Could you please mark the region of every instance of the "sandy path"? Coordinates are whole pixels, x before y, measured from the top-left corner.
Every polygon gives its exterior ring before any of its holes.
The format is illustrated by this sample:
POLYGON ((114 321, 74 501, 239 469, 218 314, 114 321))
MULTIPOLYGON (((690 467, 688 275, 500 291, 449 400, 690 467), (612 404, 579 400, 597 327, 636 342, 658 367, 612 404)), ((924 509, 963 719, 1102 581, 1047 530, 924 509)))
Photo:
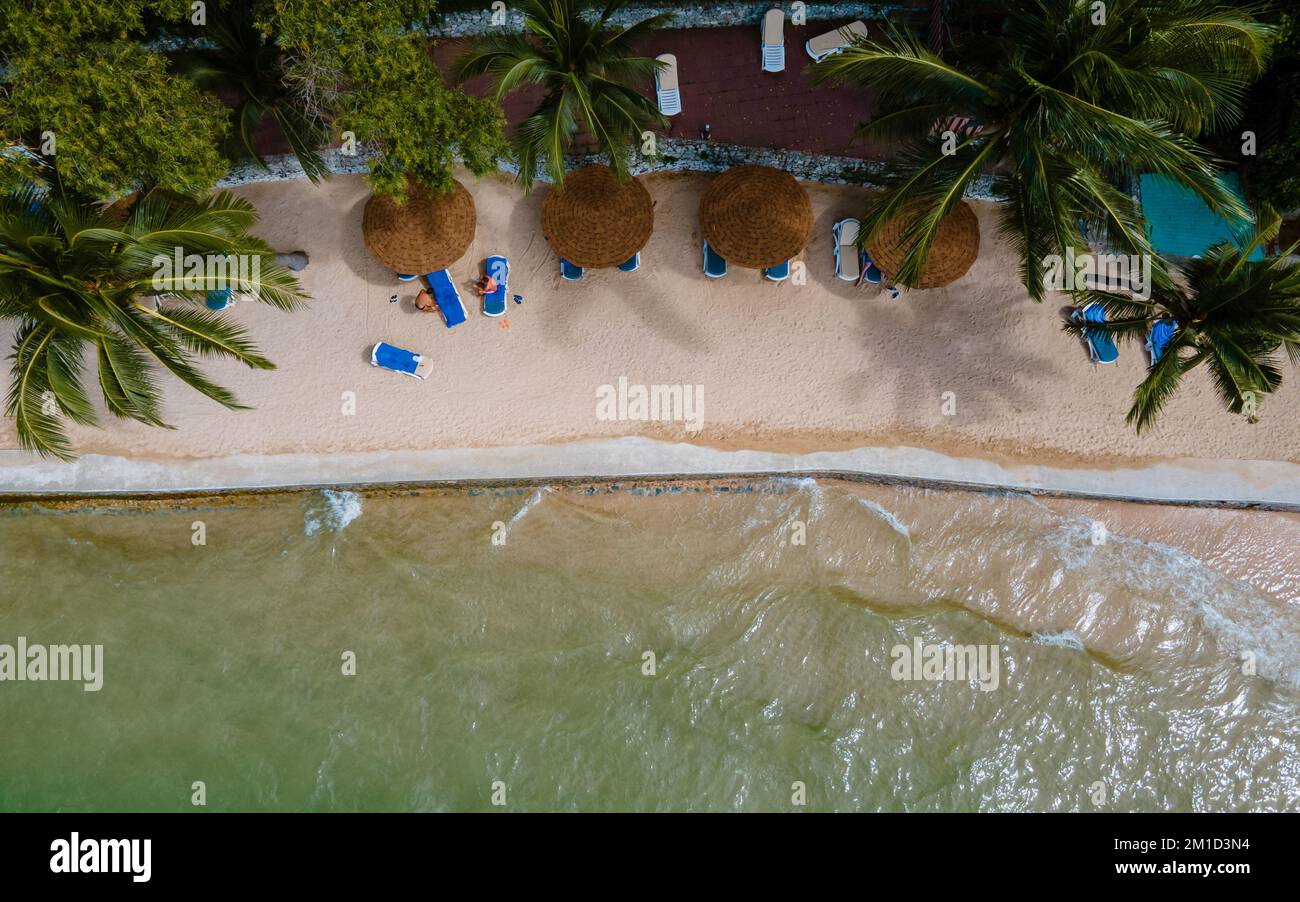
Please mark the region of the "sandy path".
MULTIPOLYGON (((947 289, 912 293, 899 302, 833 279, 831 223, 861 212, 866 190, 809 184, 816 220, 813 240, 802 256, 809 274, 805 285, 766 283, 756 271, 735 268, 719 283, 700 274, 697 202, 708 176, 666 174, 645 179, 656 200, 656 227, 639 272, 595 271, 579 284, 562 283, 538 224, 544 186, 525 199, 505 180, 462 177, 478 203, 478 234, 469 254, 451 269, 471 310, 469 322, 448 332, 437 317, 412 312, 413 288, 395 281, 363 248, 359 231, 366 188, 362 177, 339 176, 321 187, 299 180, 239 188, 262 212, 261 234, 280 250, 305 249, 313 260, 303 280, 315 299, 308 311, 289 315, 243 303, 233 310, 280 369, 269 374, 213 361, 207 370, 256 410, 229 412, 168 379, 167 417, 177 428, 170 432, 104 418, 106 428, 70 430, 82 452, 159 457, 494 446, 637 434, 724 446, 793 450, 907 443, 963 454, 1048 462, 1140 460, 1161 457, 1300 459, 1297 374, 1262 408, 1263 422, 1253 426, 1223 411, 1205 374, 1198 372, 1167 410, 1161 428, 1139 439, 1122 420, 1146 365, 1144 352, 1126 346, 1117 365, 1094 367, 1079 344, 1059 329, 1059 303, 1033 304, 1023 292, 1009 247, 996 234, 993 205, 976 204, 983 231, 981 254, 971 273, 947 289), (704 428, 692 436, 678 424, 607 422, 596 419, 596 388, 622 376, 634 383, 690 383, 704 386, 704 428), (507 253, 512 261, 511 292, 524 295, 522 306, 510 305, 504 322, 481 317, 469 283, 490 253, 507 253), (368 364, 369 346, 380 339, 436 357, 436 375, 424 383, 375 369, 368 364), (956 415, 942 415, 942 395, 956 394, 956 415), (356 393, 356 415, 343 413, 345 392, 356 393)), ((16 448, 11 420, 0 421, 0 448, 16 448)), ((11 327, 0 338, 8 349, 11 327)))

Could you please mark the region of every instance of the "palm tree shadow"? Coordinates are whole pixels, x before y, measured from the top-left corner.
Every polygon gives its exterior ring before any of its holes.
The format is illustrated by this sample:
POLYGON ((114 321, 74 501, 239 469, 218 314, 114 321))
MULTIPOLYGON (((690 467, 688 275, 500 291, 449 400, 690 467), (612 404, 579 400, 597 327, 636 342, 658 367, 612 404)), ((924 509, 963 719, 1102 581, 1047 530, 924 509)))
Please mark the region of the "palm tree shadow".
POLYGON ((1025 336, 1041 333, 1016 328, 1019 320, 1036 316, 1051 317, 1050 311, 1029 299, 1014 269, 1006 268, 1007 255, 994 236, 984 235, 981 254, 970 272, 944 289, 903 291, 898 300, 891 300, 885 290, 863 296, 858 312, 857 335, 867 356, 863 371, 844 378, 841 385, 849 403, 865 403, 870 395, 863 378, 889 380, 894 423, 911 424, 919 429, 973 426, 1015 419, 1021 412, 1044 403, 1032 386, 1043 384, 1062 373, 1057 347, 1046 354, 1025 336))

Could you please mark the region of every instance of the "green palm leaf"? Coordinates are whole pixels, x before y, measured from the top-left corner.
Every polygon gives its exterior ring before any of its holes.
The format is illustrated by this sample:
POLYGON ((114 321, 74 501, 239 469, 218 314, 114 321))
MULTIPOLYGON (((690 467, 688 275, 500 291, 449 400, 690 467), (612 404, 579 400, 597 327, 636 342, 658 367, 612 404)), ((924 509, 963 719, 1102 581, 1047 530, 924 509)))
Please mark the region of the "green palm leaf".
POLYGON ((155 191, 137 199, 123 222, 112 218, 100 205, 58 192, 44 193, 31 186, 0 199, 0 318, 17 320, 6 412, 13 417, 21 446, 46 456, 68 459, 75 454, 64 430, 65 421, 94 426, 98 420, 96 407, 85 389, 84 347, 93 347, 102 404, 114 416, 170 429, 161 417, 161 391, 154 377, 159 367, 226 407, 244 409, 232 393, 208 379, 196 365, 197 358, 225 357, 262 370, 274 365, 257 351, 246 332, 228 318, 200 307, 209 288, 230 287, 241 295, 288 311, 301 305, 307 296, 291 272, 276 263, 271 247, 247 231, 256 223, 256 211, 247 201, 226 193, 195 199, 155 191), (223 274, 206 269, 194 284, 182 273, 159 273, 158 256, 171 264, 177 253, 242 257, 248 265, 223 274), (155 298, 168 293, 181 302, 159 309, 155 298))
POLYGON ((545 96, 531 115, 516 128, 513 141, 519 169, 519 183, 530 189, 540 166, 557 186, 563 186, 565 153, 583 131, 591 136, 600 152, 608 156, 611 168, 621 177, 628 176, 630 154, 641 142, 641 134, 666 124, 654 103, 640 92, 660 66, 655 60, 635 55, 634 47, 671 20, 670 14, 653 15, 626 28, 608 28, 609 17, 629 4, 630 0, 611 0, 597 17, 587 18, 574 0, 522 0, 517 4, 525 14, 525 35, 493 35, 476 40, 455 65, 455 77, 461 81, 479 75, 491 77, 496 100, 523 85, 542 85, 545 96))

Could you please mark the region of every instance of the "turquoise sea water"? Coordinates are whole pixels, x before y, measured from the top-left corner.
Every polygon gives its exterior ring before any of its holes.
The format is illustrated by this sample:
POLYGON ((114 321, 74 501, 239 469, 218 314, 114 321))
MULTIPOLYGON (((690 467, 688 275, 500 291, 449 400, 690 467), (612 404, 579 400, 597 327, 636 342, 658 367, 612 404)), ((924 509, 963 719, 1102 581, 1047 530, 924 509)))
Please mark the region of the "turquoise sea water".
POLYGON ((0 810, 190 810, 194 781, 205 783, 208 810, 491 810, 504 793, 505 810, 788 810, 801 783, 809 810, 1298 810, 1300 801, 1300 694, 1296 690, 1297 601, 1212 569, 1182 551, 1117 535, 1096 546, 1087 521, 1028 499, 780 480, 752 484, 482 489, 400 496, 321 492, 156 509, 0 507, 0 642, 103 644, 103 690, 65 682, 0 682, 0 810), (997 689, 982 692, 975 680, 908 681, 891 678, 892 648, 915 643, 995 646, 1001 664, 997 689), (1257 659, 1259 675, 1242 674, 1241 652, 1257 659), (346 652, 356 655, 356 675, 342 673, 346 652))

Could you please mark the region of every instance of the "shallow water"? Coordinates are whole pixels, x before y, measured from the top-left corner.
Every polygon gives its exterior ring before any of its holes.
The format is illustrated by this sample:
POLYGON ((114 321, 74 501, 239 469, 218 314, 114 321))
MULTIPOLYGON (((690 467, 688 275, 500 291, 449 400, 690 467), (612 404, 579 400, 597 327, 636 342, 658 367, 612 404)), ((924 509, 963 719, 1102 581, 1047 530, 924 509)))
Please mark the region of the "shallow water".
POLYGON ((1300 521, 1290 515, 1091 504, 790 479, 755 482, 484 489, 392 496, 325 491, 164 510, 0 508, 0 642, 103 644, 103 689, 91 693, 70 682, 0 682, 0 810, 189 810, 194 781, 205 783, 209 810, 474 810, 491 808, 495 782, 509 810, 787 810, 800 783, 810 810, 1300 810, 1300 607, 1295 560, 1300 521), (995 690, 983 691, 978 679, 894 680, 891 649, 921 644, 993 646, 999 663, 995 690), (356 676, 342 674, 344 652, 356 654, 356 676), (1245 652, 1258 672, 1242 674, 1245 652))

